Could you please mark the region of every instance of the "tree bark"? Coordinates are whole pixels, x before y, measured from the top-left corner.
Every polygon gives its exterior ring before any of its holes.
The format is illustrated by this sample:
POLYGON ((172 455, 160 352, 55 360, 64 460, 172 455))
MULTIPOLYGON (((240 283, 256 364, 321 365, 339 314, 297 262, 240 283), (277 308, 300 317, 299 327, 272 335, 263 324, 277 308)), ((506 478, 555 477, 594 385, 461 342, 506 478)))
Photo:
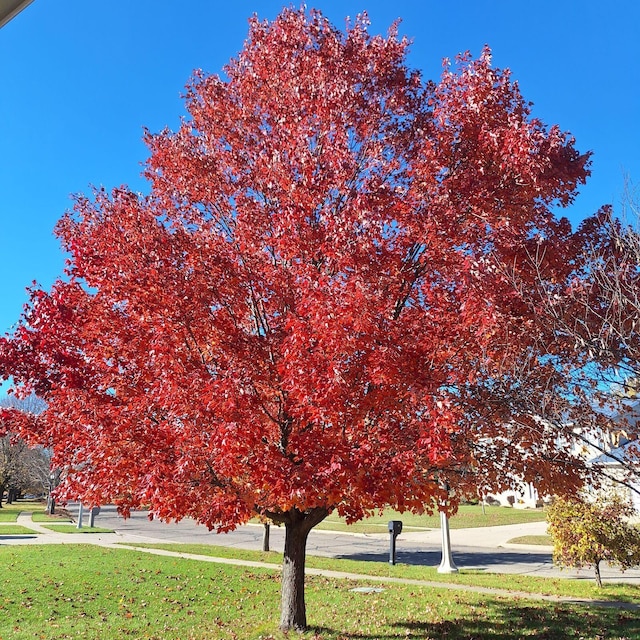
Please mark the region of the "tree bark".
POLYGON ((598 588, 602 588, 602 582, 600 570, 600 561, 596 561, 594 565, 595 575, 596 581, 598 588))
POLYGON ((285 631, 293 630, 302 632, 307 628, 304 586, 306 546, 308 535, 312 528, 328 515, 328 510, 321 508, 317 508, 306 512, 301 512, 296 509, 287 512, 282 519, 285 526, 285 539, 283 563, 281 593, 281 607, 280 630, 285 631))

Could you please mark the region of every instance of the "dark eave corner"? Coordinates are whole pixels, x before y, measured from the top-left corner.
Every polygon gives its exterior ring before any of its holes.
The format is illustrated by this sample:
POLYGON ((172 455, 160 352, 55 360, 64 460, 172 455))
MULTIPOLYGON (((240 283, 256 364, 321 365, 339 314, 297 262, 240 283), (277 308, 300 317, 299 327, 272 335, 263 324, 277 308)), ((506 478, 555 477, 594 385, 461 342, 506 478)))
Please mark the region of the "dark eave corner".
POLYGON ((34 0, 0 0, 0 29, 31 3, 34 0))

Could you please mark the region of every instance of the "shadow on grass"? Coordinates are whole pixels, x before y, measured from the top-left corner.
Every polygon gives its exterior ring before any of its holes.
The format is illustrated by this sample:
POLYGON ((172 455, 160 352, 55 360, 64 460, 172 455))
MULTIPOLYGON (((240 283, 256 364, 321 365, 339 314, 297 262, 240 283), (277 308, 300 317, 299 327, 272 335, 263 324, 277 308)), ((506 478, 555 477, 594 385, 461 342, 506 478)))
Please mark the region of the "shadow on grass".
MULTIPOLYGON (((367 633, 348 634, 347 638, 365 640, 389 640, 405 637, 423 639, 446 638, 450 640, 511 640, 519 638, 533 638, 549 640, 563 640, 567 638, 595 639, 606 638, 640 638, 640 613, 612 609, 595 610, 580 606, 557 605, 553 606, 520 605, 493 600, 478 608, 475 613, 455 620, 419 621, 413 620, 396 622, 372 635, 367 633)), ((317 637, 344 637, 339 631, 322 628, 311 628, 317 637)))

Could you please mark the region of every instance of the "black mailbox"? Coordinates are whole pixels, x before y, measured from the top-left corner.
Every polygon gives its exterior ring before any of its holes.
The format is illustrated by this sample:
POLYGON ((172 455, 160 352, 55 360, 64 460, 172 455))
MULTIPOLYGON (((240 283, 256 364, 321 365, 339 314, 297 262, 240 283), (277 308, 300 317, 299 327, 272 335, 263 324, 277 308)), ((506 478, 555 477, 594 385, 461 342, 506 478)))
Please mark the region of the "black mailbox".
POLYGON ((402 529, 402 521, 394 521, 388 521, 388 529, 390 536, 390 540, 389 563, 395 566, 396 560, 396 537, 401 533, 402 529))
POLYGON ((388 528, 389 532, 393 534, 395 536, 399 535, 402 531, 402 521, 397 521, 393 520, 388 522, 388 528))

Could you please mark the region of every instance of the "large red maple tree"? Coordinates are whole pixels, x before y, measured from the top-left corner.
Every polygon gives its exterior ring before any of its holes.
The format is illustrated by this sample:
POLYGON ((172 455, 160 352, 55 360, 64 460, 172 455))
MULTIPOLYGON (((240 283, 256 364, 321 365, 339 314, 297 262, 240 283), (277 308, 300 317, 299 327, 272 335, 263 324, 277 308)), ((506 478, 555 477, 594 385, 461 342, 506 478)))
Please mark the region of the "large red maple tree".
POLYGON ((66 467, 65 495, 95 504, 114 502, 125 512, 145 504, 161 520, 190 516, 212 528, 228 530, 258 514, 286 527, 282 589, 281 628, 305 628, 304 569, 306 539, 311 529, 333 510, 353 521, 386 505, 420 512, 452 498, 441 488, 448 482, 459 495, 478 486, 507 484, 522 476, 557 488, 579 483, 582 469, 563 455, 556 432, 542 427, 534 412, 558 370, 542 345, 545 331, 522 298, 535 276, 521 257, 545 247, 545 268, 562 278, 569 225, 553 217, 551 206, 568 204, 587 175, 588 155, 579 155, 568 135, 535 119, 507 72, 492 68, 488 49, 476 61, 467 55, 446 66, 439 83, 427 82, 406 66, 407 42, 392 28, 387 37, 370 36, 364 16, 341 32, 316 11, 287 10, 271 23, 252 19, 245 47, 220 76, 195 72, 186 92, 188 114, 178 132, 147 133, 149 196, 138 195, 123 187, 81 196, 56 231, 69 258, 68 271, 48 292, 36 288, 19 327, 0 344, 0 371, 47 400, 47 409, 27 431, 54 447, 56 465, 66 467), (515 291, 503 265, 517 271, 522 289, 515 291), (513 400, 526 379, 528 404, 513 400))

